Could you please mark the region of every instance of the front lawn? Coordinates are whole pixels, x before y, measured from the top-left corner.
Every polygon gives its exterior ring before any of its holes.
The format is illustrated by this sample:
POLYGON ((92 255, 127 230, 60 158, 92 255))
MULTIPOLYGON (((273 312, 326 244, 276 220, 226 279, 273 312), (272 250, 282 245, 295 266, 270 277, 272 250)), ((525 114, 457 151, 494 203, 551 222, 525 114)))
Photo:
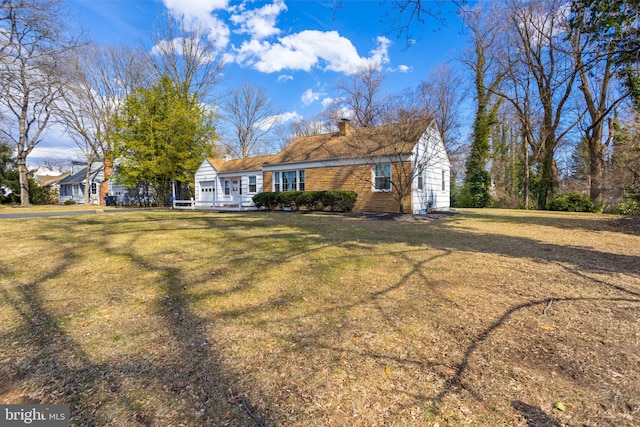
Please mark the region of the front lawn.
POLYGON ((78 216, 0 220, 0 347, 0 403, 70 403, 73 426, 415 426, 506 425, 631 426, 640 424, 640 235, 623 221, 601 215, 497 210, 465 210, 456 214, 414 219, 282 212, 226 213, 154 210, 78 216))

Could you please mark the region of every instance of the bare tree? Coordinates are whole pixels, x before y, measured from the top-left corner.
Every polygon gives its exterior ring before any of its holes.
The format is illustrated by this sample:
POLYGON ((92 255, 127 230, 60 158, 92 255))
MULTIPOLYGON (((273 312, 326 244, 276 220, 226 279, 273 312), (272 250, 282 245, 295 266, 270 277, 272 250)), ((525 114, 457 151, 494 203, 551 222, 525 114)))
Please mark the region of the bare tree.
MULTIPOLYGON (((381 5, 390 5, 382 20, 389 25, 389 31, 396 34, 400 37, 404 35, 406 47, 412 46, 417 38, 415 34, 416 28, 420 29, 425 27, 427 21, 434 22, 442 26, 446 25, 445 15, 443 14, 444 6, 448 4, 452 5, 456 9, 460 10, 467 4, 467 0, 450 0, 446 1, 436 0, 395 0, 391 2, 380 2, 381 5)), ((339 6, 343 1, 339 1, 339 6)))
POLYGON ((328 110, 332 112, 329 116, 330 123, 336 123, 345 116, 345 110, 350 114, 353 126, 357 128, 364 127, 368 127, 380 124, 380 118, 385 101, 385 97, 381 93, 385 77, 385 75, 380 69, 380 64, 370 64, 361 67, 353 74, 347 78, 340 80, 336 87, 339 94, 334 103, 328 110))
POLYGON ((277 126, 274 130, 274 132, 280 142, 276 148, 278 152, 283 149, 296 139, 298 138, 323 134, 329 132, 331 127, 323 120, 321 115, 308 119, 301 117, 294 121, 277 126))
MULTIPOLYGON (((609 44, 603 52, 597 34, 587 32, 578 35, 572 39, 572 50, 580 81, 579 89, 583 96, 587 114, 585 123, 581 126, 587 144, 589 156, 590 199, 596 204, 603 203, 605 159, 614 137, 612 113, 615 107, 630 94, 626 91, 615 92, 616 78, 615 53, 615 45, 609 44), (608 133, 605 139, 605 131, 608 126, 608 133)), ((574 15, 574 19, 580 22, 585 21, 584 10, 581 16, 574 15)), ((580 24, 576 28, 580 28, 584 25, 580 24)))
MULTIPOLYGON (((144 61, 140 51, 125 47, 108 45, 104 46, 90 46, 80 51, 78 56, 69 59, 67 71, 71 77, 71 83, 65 86, 61 92, 62 96, 56 104, 56 118, 65 128, 80 150, 87 163, 86 181, 88 184, 94 161, 100 159, 104 160, 102 164, 104 180, 100 187, 98 198, 101 205, 108 192, 108 182, 113 170, 112 147, 107 136, 110 129, 110 119, 126 96, 136 88, 144 86, 150 81, 148 70, 143 67, 144 61)), ((85 203, 89 203, 90 193, 85 191, 85 203)))
POLYGON ((512 41, 517 45, 512 49, 518 52, 523 62, 523 70, 530 76, 520 81, 532 82, 528 88, 531 102, 540 106, 541 112, 541 121, 538 130, 527 129, 531 132, 535 132, 535 136, 530 136, 533 150, 540 165, 541 181, 537 203, 539 208, 544 209, 558 190, 558 171, 554 156, 560 142, 575 126, 579 120, 580 114, 570 115, 570 102, 574 84, 578 76, 578 70, 572 59, 569 40, 576 35, 570 28, 562 9, 563 3, 559 0, 537 0, 524 3, 515 0, 510 2, 508 15, 513 33, 512 41))
POLYGON ((228 124, 230 128, 229 134, 233 134, 226 145, 228 150, 236 156, 244 158, 268 151, 268 143, 266 137, 277 123, 277 116, 279 112, 275 108, 272 101, 264 89, 249 83, 245 83, 240 86, 232 89, 228 96, 222 102, 224 113, 221 119, 228 124))
POLYGON ((156 81, 164 75, 168 75, 176 84, 185 85, 188 91, 193 94, 199 99, 204 100, 212 96, 211 91, 220 79, 224 63, 207 30, 202 25, 188 25, 184 17, 177 18, 167 15, 155 37, 155 44, 151 51, 150 58, 151 69, 155 72, 156 81))
POLYGON ((460 137, 460 130, 462 126, 461 108, 467 96, 467 89, 462 75, 446 64, 440 64, 431 72, 426 80, 421 83, 420 90, 427 110, 437 125, 437 129, 449 155, 452 165, 452 174, 455 178, 463 167, 463 146, 460 137))
POLYGON ((65 83, 64 78, 63 65, 68 59, 70 53, 78 44, 77 40, 69 39, 64 23, 61 3, 57 0, 34 0, 28 1, 4 0, 0 6, 2 15, 0 37, 0 100, 6 111, 5 122, 10 121, 10 125, 2 129, 2 133, 15 144, 20 183, 21 204, 25 206, 30 204, 28 180, 27 158, 32 151, 42 140, 43 131, 47 128, 52 114, 53 104, 61 97, 61 90, 65 83))

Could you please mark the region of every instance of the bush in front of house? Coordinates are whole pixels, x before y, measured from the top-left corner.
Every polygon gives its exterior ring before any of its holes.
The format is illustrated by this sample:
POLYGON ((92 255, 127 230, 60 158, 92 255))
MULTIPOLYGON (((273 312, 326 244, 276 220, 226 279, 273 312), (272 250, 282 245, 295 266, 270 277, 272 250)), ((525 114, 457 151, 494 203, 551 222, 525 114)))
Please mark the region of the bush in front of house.
POLYGON ((596 212, 596 207, 587 194, 583 194, 576 192, 569 192, 557 196, 549 203, 549 210, 556 211, 581 212, 596 212))
POLYGON ((253 201, 258 208, 264 208, 268 210, 280 209, 284 209, 288 208, 294 210, 324 210, 342 212, 349 212, 353 210, 356 201, 357 195, 354 191, 332 190, 324 191, 301 191, 269 192, 259 193, 253 197, 253 201))
POLYGON ((264 193, 259 193, 252 197, 253 202, 255 203, 257 208, 264 208, 268 210, 272 210, 279 206, 279 202, 278 197, 279 193, 271 192, 262 192, 264 193))

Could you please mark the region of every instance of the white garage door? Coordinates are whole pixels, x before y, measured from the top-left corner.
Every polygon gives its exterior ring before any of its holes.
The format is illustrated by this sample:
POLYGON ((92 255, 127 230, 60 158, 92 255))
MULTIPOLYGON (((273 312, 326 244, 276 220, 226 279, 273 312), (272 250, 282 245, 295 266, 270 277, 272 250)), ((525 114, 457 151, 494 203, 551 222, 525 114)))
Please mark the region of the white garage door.
POLYGON ((212 202, 214 199, 215 181, 202 181, 200 184, 200 201, 207 202, 212 202))

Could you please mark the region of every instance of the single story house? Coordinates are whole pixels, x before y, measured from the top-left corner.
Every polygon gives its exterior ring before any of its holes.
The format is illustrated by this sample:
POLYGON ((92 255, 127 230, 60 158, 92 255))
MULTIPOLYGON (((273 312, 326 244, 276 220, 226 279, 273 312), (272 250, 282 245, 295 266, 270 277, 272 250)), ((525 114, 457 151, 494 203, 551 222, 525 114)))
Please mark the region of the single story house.
POLYGON ((87 166, 86 162, 73 161, 71 167, 70 175, 58 182, 59 194, 59 202, 63 203, 71 200, 76 203, 81 204, 85 204, 85 192, 89 190, 89 203, 99 205, 100 199, 99 189, 104 177, 102 165, 102 161, 96 161, 92 163, 89 177, 89 181, 87 184, 87 166))
POLYGON ((264 163, 270 160, 273 156, 260 156, 256 157, 230 160, 208 158, 203 161, 195 175, 195 182, 196 204, 203 207, 226 207, 230 206, 245 207, 255 207, 252 198, 255 194, 265 191, 263 183, 263 172, 262 167, 264 163))
POLYGON ((386 212, 398 212, 401 199, 405 212, 422 213, 428 209, 445 210, 450 207, 450 162, 443 143, 433 123, 428 126, 426 130, 399 124, 357 129, 350 128, 348 121, 342 120, 337 132, 298 138, 278 153, 273 155, 231 160, 206 158, 195 174, 195 205, 199 207, 248 209, 255 208, 252 198, 255 194, 265 191, 350 190, 357 192, 356 211, 386 212))
POLYGON ((58 175, 47 175, 43 174, 35 175, 35 178, 40 187, 47 189, 53 196, 57 197, 60 192, 60 187, 59 182, 64 179, 70 176, 70 172, 66 172, 58 175))

